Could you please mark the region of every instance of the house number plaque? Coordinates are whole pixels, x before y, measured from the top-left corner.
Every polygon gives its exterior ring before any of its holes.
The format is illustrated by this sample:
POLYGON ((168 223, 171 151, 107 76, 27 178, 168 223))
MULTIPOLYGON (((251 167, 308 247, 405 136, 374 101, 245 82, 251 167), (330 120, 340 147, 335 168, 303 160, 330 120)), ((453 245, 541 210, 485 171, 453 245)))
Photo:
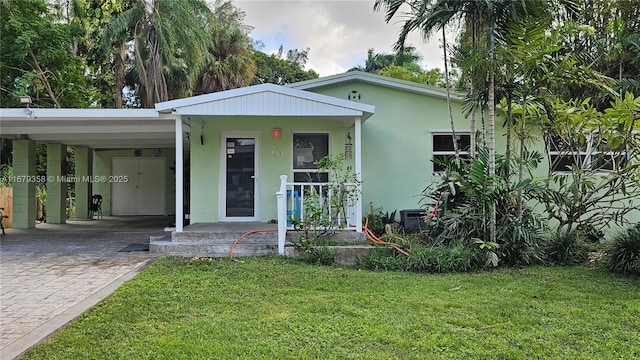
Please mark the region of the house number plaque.
POLYGON ((271 152, 272 156, 276 157, 277 158, 282 158, 283 156, 283 151, 281 150, 276 149, 273 145, 271 148, 271 152))

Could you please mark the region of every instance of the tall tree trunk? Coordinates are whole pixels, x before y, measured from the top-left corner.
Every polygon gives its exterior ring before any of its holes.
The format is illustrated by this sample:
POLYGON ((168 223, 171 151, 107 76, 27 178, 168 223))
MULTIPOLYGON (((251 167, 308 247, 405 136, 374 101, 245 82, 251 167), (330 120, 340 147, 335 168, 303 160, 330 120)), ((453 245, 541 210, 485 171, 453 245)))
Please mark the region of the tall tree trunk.
POLYGON ((148 94, 151 90, 143 60, 142 55, 140 49, 139 42, 138 23, 136 26, 134 41, 134 47, 136 63, 136 66, 138 70, 138 76, 143 94, 141 94, 140 98, 143 107, 148 108, 147 102, 148 94))
MULTIPOLYGON (((496 173, 496 155, 495 132, 495 78, 493 70, 491 70, 489 83, 488 104, 489 119, 488 120, 488 133, 489 165, 489 176, 494 176, 496 173)), ((496 242, 497 238, 496 229, 496 203, 493 199, 490 211, 490 241, 496 242)))
MULTIPOLYGON (((470 126, 470 134, 471 132, 470 141, 470 156, 472 159, 476 157, 476 111, 475 106, 474 106, 471 111, 470 126)), ((473 93, 474 89, 473 84, 473 80, 471 83, 471 93, 473 93)))
POLYGON ((147 44, 149 51, 149 63, 147 75, 150 88, 147 89, 147 102, 144 107, 153 108, 156 103, 169 100, 167 86, 165 77, 164 77, 162 56, 155 28, 152 27, 147 36, 147 44))
POLYGON ((621 83, 622 83, 623 73, 623 62, 621 58, 619 61, 619 81, 618 83, 620 87, 619 92, 619 97, 621 101, 623 98, 623 91, 621 83))
MULTIPOLYGON (((470 140, 470 156, 473 160, 476 156, 477 151, 476 136, 476 106, 473 106, 471 111, 470 128, 471 135, 470 140)), ((478 40, 477 36, 478 26, 478 22, 474 19, 471 26, 472 30, 472 50, 473 54, 477 54, 478 50, 478 40)), ((470 93, 473 94, 476 89, 474 82, 473 70, 471 70, 470 79, 470 93)))
POLYGON ((513 123, 512 114, 512 92, 510 89, 507 96, 507 105, 506 124, 507 128, 506 139, 505 161, 506 165, 504 169, 504 176, 507 183, 509 182, 510 174, 511 156, 512 150, 512 146, 511 142, 513 129, 512 128, 513 123))
POLYGON ((452 111, 451 102, 450 89, 449 76, 448 65, 447 46, 446 39, 445 28, 443 25, 442 30, 443 46, 444 62, 445 82, 447 101, 448 110, 450 121, 450 125, 452 133, 452 140, 455 156, 455 161, 458 166, 460 163, 460 155, 458 146, 456 133, 454 120, 452 111))
POLYGON ((126 45, 124 41, 120 41, 117 45, 118 51, 114 60, 115 74, 114 96, 115 98, 115 108, 119 109, 123 108, 123 93, 125 73, 125 67, 126 45))
POLYGON ((485 106, 481 105, 481 138, 480 136, 481 142, 481 146, 486 147, 487 145, 487 140, 486 135, 487 137, 486 123, 485 114, 484 109, 485 111, 485 106))
MULTIPOLYGON (((526 100, 523 103, 522 123, 521 128, 521 133, 519 137, 520 142, 518 172, 518 182, 521 183, 524 178, 524 157, 526 149, 525 146, 526 122, 526 100)), ((518 194, 517 204, 518 218, 518 224, 522 224, 523 210, 524 212, 523 201, 523 191, 519 189, 518 194)), ((526 93, 524 98, 526 99, 526 93)))

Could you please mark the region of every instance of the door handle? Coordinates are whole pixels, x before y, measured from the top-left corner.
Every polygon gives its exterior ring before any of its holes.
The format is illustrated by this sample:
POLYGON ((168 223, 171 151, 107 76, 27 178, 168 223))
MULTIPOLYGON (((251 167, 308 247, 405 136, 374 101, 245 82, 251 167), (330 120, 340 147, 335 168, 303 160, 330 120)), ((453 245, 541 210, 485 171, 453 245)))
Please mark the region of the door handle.
POLYGON ((254 175, 252 175, 251 178, 254 179, 257 177, 254 175))

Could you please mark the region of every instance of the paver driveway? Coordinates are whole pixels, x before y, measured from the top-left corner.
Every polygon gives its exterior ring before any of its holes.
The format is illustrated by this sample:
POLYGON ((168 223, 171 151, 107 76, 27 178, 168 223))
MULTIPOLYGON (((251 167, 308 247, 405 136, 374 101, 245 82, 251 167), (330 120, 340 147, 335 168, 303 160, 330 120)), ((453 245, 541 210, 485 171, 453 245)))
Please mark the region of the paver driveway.
POLYGON ((132 244, 148 244, 150 236, 165 236, 164 229, 173 219, 165 217, 106 217, 102 220, 86 221, 71 221, 63 225, 39 224, 35 229, 25 230, 9 229, 0 242, 0 360, 13 359, 47 336, 97 303, 156 258, 147 251, 120 251, 132 244))

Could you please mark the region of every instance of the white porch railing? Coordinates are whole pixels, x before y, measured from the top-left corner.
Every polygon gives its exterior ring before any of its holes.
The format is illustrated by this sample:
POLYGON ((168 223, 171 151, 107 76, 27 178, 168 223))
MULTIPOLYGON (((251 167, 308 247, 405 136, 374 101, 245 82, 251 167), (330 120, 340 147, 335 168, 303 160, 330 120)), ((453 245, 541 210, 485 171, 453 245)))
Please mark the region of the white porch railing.
POLYGON ((346 193, 336 189, 336 184, 329 182, 318 183, 308 182, 287 182, 287 175, 281 175, 280 190, 276 193, 278 214, 278 236, 279 254, 284 254, 284 244, 287 230, 294 230, 297 224, 302 224, 308 228, 313 226, 317 229, 321 229, 362 231, 361 226, 360 212, 358 208, 360 192, 356 183, 345 183, 346 193), (341 196, 344 197, 344 207, 334 207, 335 200, 341 196), (314 208, 313 214, 309 213, 311 208, 314 208))

